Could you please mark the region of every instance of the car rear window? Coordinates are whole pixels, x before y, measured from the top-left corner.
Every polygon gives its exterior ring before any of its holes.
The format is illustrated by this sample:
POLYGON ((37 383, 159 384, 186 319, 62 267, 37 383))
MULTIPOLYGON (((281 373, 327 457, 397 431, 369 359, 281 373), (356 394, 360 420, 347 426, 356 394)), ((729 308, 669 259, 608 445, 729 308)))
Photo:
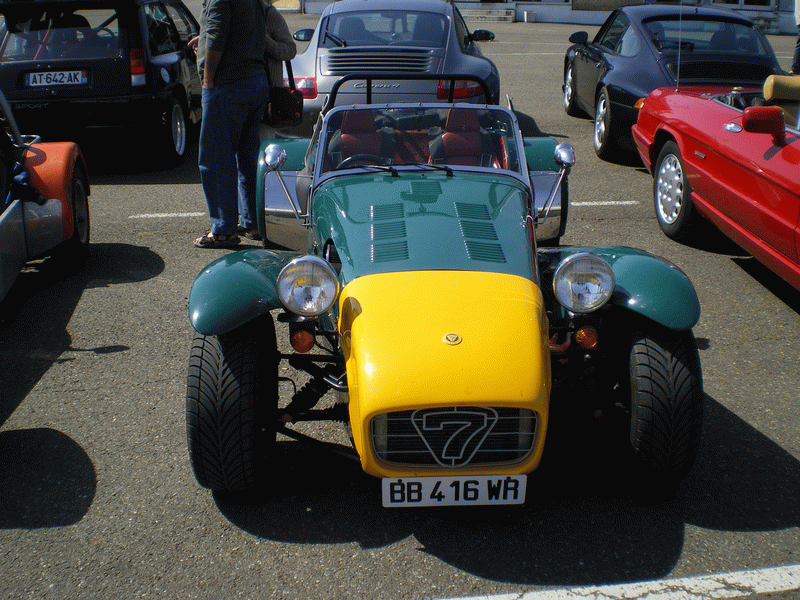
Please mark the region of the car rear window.
POLYGON ((324 47, 349 46, 382 46, 391 45, 429 47, 443 47, 446 40, 447 22, 443 15, 426 12, 399 11, 367 11, 358 13, 352 12, 329 15, 320 44, 324 47))
POLYGON ((684 18, 682 19, 655 19, 642 23, 659 52, 676 50, 680 47, 681 51, 692 52, 709 52, 721 54, 743 54, 761 56, 769 56, 770 52, 755 28, 744 23, 721 20, 684 18))
POLYGON ((62 7, 21 6, 0 16, 1 31, 3 35, 0 50, 0 62, 114 57, 120 55, 117 13, 113 8, 85 8, 74 10, 62 7))

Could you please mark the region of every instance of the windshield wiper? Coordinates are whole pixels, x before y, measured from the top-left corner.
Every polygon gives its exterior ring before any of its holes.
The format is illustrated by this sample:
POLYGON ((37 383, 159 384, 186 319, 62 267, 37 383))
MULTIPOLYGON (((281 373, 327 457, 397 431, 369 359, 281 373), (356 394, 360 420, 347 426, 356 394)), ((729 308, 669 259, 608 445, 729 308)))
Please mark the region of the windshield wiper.
POLYGON ((342 47, 347 47, 345 40, 333 34, 326 30, 324 33, 323 43, 325 39, 329 39, 334 42, 337 46, 342 47))
POLYGON ((392 177, 398 177, 398 173, 397 169, 393 166, 389 165, 369 164, 353 166, 348 166, 344 167, 338 166, 332 169, 333 171, 340 170, 362 168, 368 168, 391 173, 392 177))
POLYGON ((412 166, 425 167, 429 168, 433 170, 444 171, 448 177, 453 177, 453 171, 450 166, 446 165, 435 164, 427 163, 403 163, 404 166, 412 166))

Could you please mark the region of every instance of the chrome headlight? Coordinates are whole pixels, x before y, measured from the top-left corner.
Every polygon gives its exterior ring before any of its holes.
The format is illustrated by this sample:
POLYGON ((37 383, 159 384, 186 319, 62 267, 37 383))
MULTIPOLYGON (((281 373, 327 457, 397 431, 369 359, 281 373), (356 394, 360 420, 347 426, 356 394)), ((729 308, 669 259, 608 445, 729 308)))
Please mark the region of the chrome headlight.
POLYGON ((596 255, 586 252, 579 252, 566 258, 555 271, 553 280, 554 292, 557 300, 571 312, 580 313, 587 313, 598 309, 608 301, 613 293, 615 282, 613 271, 607 262, 596 255))
POLYGON ((276 280, 278 294, 281 301, 289 311, 302 316, 317 316, 327 311, 335 303, 339 290, 339 285, 335 271, 327 262, 316 256, 307 255, 294 259, 282 269, 276 280))

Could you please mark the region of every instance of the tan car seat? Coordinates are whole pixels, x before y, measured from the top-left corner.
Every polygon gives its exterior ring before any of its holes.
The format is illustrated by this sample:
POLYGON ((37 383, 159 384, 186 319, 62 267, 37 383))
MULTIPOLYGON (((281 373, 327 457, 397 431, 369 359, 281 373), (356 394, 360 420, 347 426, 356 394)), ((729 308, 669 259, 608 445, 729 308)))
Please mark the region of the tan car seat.
POLYGON ((797 129, 799 125, 798 121, 800 112, 800 77, 788 75, 770 75, 765 81, 763 88, 763 95, 767 105, 778 106, 783 110, 787 125, 797 129))

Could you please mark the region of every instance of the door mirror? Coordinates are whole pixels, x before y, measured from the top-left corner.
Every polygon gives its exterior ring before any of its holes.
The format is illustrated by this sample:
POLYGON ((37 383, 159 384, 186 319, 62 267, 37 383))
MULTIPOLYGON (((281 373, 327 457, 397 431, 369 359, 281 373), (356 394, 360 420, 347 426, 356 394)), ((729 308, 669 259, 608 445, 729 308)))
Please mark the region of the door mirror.
POLYGON ((584 31, 579 31, 574 33, 569 37, 569 41, 574 44, 579 44, 584 45, 588 43, 588 33, 584 31))
POLYGON ((297 41, 306 42, 310 41, 313 35, 314 30, 309 28, 307 29, 303 29, 299 30, 293 34, 293 38, 297 41))
POLYGON ((785 142, 785 119, 783 111, 779 106, 755 106, 744 108, 742 124, 744 130, 751 133, 763 133, 772 135, 775 144, 780 145, 785 142))

